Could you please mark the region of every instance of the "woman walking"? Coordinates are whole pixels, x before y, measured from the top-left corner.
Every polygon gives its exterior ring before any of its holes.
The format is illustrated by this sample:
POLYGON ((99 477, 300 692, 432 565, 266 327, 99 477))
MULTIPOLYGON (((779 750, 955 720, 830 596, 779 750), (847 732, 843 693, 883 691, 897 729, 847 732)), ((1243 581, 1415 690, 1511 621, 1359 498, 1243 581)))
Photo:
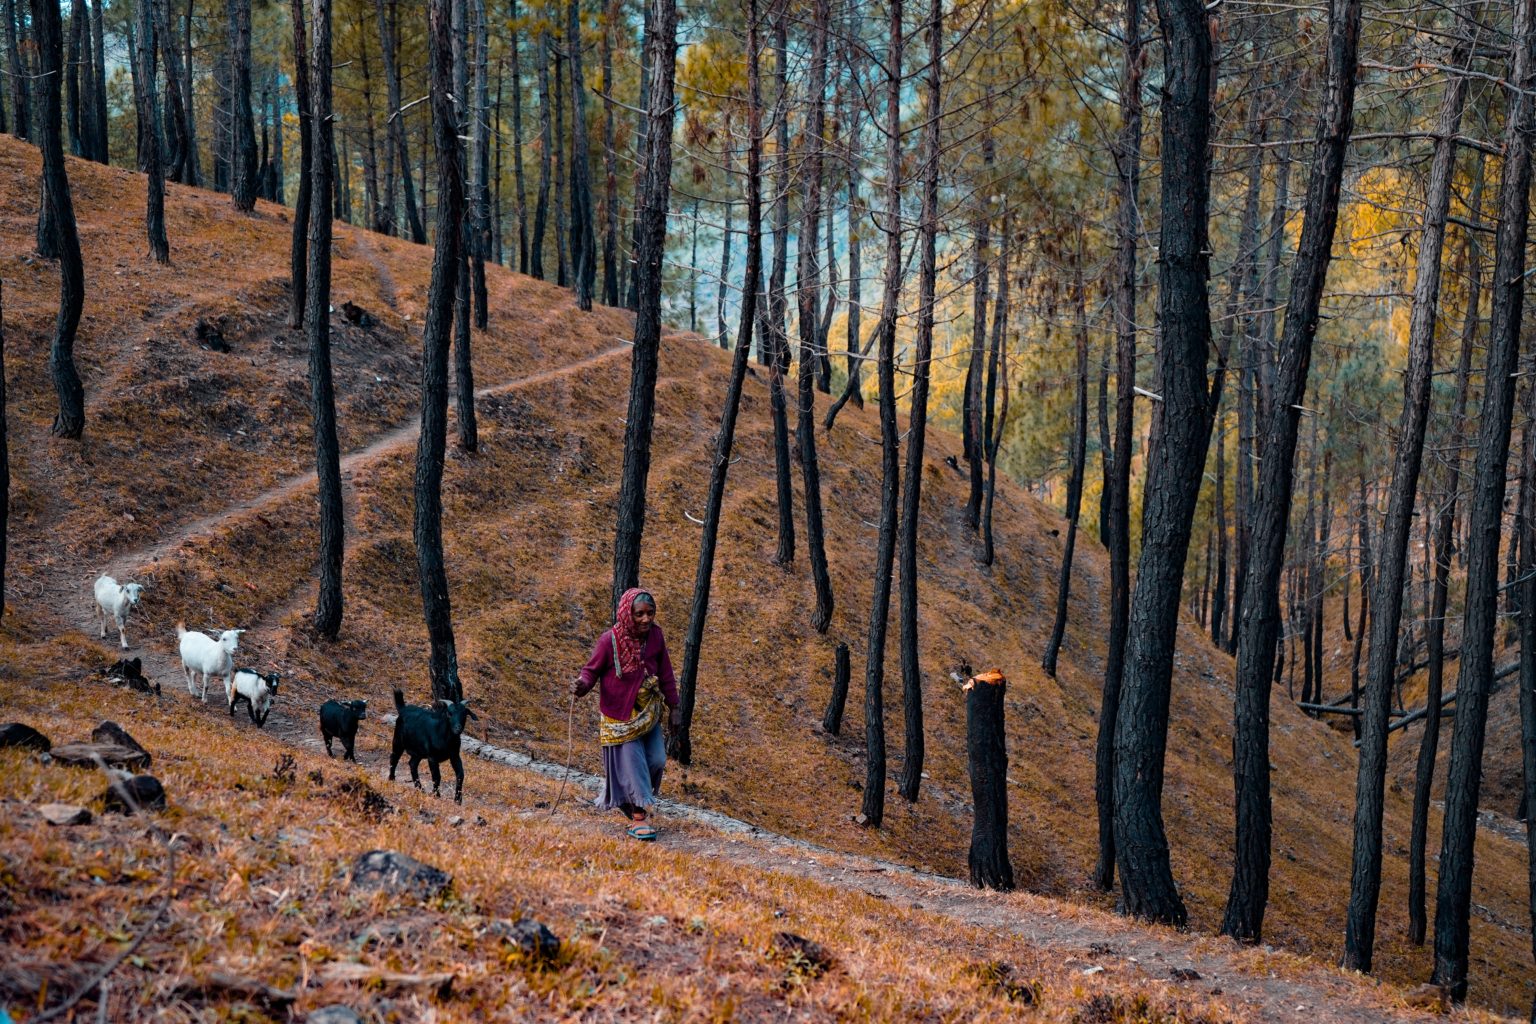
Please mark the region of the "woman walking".
POLYGON ((661 725, 664 703, 670 710, 669 725, 680 725, 679 701, 674 673, 660 627, 655 624, 656 602, 650 593, 633 587, 620 598, 613 626, 600 637, 572 688, 578 698, 598 686, 601 717, 600 732, 605 779, 604 792, 596 803, 602 809, 620 809, 630 823, 626 834, 638 840, 655 840, 656 830, 646 821, 660 784, 666 757, 661 725))

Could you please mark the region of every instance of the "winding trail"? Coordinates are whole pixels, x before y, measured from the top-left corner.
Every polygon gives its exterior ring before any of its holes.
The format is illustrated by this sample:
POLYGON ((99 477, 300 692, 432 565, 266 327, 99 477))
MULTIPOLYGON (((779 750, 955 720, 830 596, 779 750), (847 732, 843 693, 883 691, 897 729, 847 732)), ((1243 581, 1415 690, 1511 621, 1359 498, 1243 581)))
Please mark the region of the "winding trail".
MULTIPOLYGON (((1385 1011, 1391 992, 1370 992, 1371 982, 1322 964, 1288 961, 1277 971, 1265 957, 1221 939, 1140 926, 1095 910, 1028 894, 999 894, 972 889, 964 880, 920 872, 904 865, 843 852, 764 829, 718 811, 666 799, 658 806, 664 846, 696 856, 720 859, 765 872, 808 879, 836 889, 893 901, 967 925, 1016 935, 1088 975, 1106 972, 1125 979, 1172 984, 1197 999, 1215 997, 1254 1020, 1335 1022, 1428 1021, 1431 1015, 1413 1010, 1385 1011)), ((472 800, 511 815, 559 815, 562 825, 595 833, 615 828, 618 822, 591 809, 589 798, 601 784, 597 777, 465 736, 465 753, 508 769, 571 781, 563 803, 552 811, 511 805, 492 786, 474 786, 472 800)), ((174 553, 184 542, 240 516, 278 505, 316 482, 316 474, 309 471, 168 533, 154 544, 118 555, 104 571, 123 576, 174 553)), ((294 714, 333 695, 314 682, 285 683, 282 702, 274 707, 268 731, 299 748, 324 750, 307 714, 301 719, 294 714)), ((413 421, 387 431, 341 459, 350 530, 357 517, 351 477, 354 470, 409 444, 418 436, 419 425, 413 421)), ((581 373, 622 355, 629 347, 621 344, 570 363, 477 390, 477 398, 488 398, 581 373)), ((309 601, 315 581, 298 580, 287 598, 266 608, 250 625, 253 641, 309 601)), ((73 580, 48 588, 53 611, 94 637, 95 621, 85 611, 73 580)), ((146 674, 164 681, 182 678, 175 653, 140 644, 133 650, 144 657, 146 674)), ((382 780, 387 774, 387 746, 375 725, 369 744, 359 743, 365 770, 382 780)), ((222 718, 227 711, 217 682, 206 710, 222 718)), ((180 688, 173 682, 165 692, 175 695, 180 688)), ((242 713, 237 728, 250 727, 242 713)))

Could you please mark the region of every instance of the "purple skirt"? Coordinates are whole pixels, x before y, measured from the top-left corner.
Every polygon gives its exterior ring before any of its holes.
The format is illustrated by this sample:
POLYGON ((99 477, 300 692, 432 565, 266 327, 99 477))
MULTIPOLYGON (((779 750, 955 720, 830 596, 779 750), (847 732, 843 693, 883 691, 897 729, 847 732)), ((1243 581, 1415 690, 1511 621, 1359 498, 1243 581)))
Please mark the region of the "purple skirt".
POLYGON ((622 744, 602 747, 605 783, 602 795, 595 803, 599 808, 606 810, 624 807, 647 808, 654 804, 661 781, 666 759, 662 728, 660 723, 642 737, 622 744))

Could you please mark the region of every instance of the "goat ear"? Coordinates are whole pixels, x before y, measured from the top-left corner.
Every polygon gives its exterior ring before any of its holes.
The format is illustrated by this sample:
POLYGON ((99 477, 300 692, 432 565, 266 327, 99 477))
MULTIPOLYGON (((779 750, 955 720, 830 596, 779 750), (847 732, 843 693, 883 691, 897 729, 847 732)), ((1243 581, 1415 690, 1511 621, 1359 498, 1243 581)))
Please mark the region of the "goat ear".
POLYGON ((478 720, 478 716, 471 710, 466 706, 465 709, 466 714, 469 719, 478 720))

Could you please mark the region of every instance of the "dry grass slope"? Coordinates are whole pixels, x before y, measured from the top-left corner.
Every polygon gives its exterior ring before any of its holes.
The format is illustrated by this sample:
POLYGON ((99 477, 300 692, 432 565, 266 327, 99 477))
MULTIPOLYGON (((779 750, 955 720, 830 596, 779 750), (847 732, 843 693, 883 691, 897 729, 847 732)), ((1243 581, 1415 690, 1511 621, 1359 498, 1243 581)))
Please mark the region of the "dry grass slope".
MULTIPOLYGON (((141 259, 142 178, 72 161, 87 261, 88 299, 78 351, 88 397, 87 441, 76 446, 47 439, 53 404, 43 364, 58 279, 51 267, 28 256, 35 212, 34 151, 0 139, 0 273, 7 281, 14 470, 12 615, 0 701, 52 716, 75 678, 116 656, 89 629, 89 580, 104 567, 150 584, 131 629, 171 696, 165 722, 147 719, 161 750, 193 749, 179 798, 206 793, 206 826, 225 814, 265 836, 276 822, 336 817, 301 784, 272 806, 220 791, 235 763, 253 790, 277 745, 221 718, 212 742, 202 709, 189 709, 166 668, 177 618, 197 627, 246 627, 244 660, 281 669, 295 684, 279 699, 270 729, 308 735, 315 703, 327 696, 368 697, 381 709, 396 682, 419 700, 425 688, 425 646, 410 536, 413 446, 408 435, 349 466, 345 628, 338 643, 317 643, 303 621, 313 596, 313 489, 281 484, 306 472, 310 457, 303 336, 285 330, 287 225, 283 209, 261 203, 254 217, 234 216, 224 198, 172 185, 168 205, 174 266, 160 269, 141 259), (224 317, 232 354, 207 353, 191 340, 197 319, 224 317), (190 531, 186 525, 244 502, 249 506, 190 531)), ((838 639, 859 650, 864 636, 878 479, 878 430, 872 414, 847 409, 821 448, 837 614, 826 638, 809 629, 809 574, 774 568, 772 458, 764 381, 749 380, 731 481, 702 676, 694 769, 669 775, 671 794, 828 847, 963 875, 969 824, 961 697, 947 674, 963 660, 1009 674, 1012 847, 1022 886, 1107 909, 1087 884, 1094 851, 1092 754, 1106 618, 1107 564, 1100 549, 1082 547, 1059 679, 1039 672, 1061 546, 1056 515, 1015 486, 999 492, 998 564, 982 570, 959 514, 964 482, 942 462, 959 444, 933 436, 925 476, 921 631, 930 778, 912 807, 890 792, 887 827, 873 832, 852 825, 863 777, 860 664, 842 738, 818 731, 838 639)), ((608 567, 628 359, 602 356, 628 335, 628 318, 612 309, 581 316, 562 290, 492 268, 492 330, 476 337, 479 386, 533 379, 480 401, 482 454, 450 454, 445 484, 447 554, 465 689, 480 698, 487 739, 553 761, 566 755, 566 682, 607 620, 608 567)), ((1274 722, 1276 857, 1269 925, 1271 941, 1326 962, 1336 955, 1347 888, 1353 757, 1347 740, 1276 699, 1274 722)), ((414 416, 418 336, 429 268, 424 249, 338 225, 335 302, 356 301, 381 320, 369 331, 338 324, 335 356, 343 451, 356 451, 414 416)), ((1196 929, 1215 930, 1225 896, 1230 826, 1230 664, 1189 625, 1180 643, 1165 807, 1177 871, 1196 929)), ((723 394, 724 355, 688 337, 664 344, 643 578, 660 597, 662 621, 680 647, 708 461, 723 394)), ((657 871, 643 898, 686 920, 711 868, 547 830, 509 812, 482 843, 421 829, 414 841, 463 876, 510 887, 524 903, 543 885, 633 894, 622 878, 599 883, 589 869, 616 859, 657 871), (522 885, 474 858, 542 848, 545 868, 522 885), (581 842, 581 855, 547 851, 581 842)), ((1495 1010, 1524 1011, 1533 986, 1525 921, 1523 849, 1488 833, 1480 839, 1473 933, 1473 998, 1495 1010)), ((1422 981, 1429 957, 1405 942, 1407 794, 1389 794, 1380 971, 1394 982, 1422 981)), ((468 811, 540 788, 474 764, 469 767, 468 811)), ((546 1005, 566 1012, 610 997, 622 965, 546 1005)), ((900 756, 899 675, 893 649, 887 671, 894 775, 900 756)), ((340 818, 323 843, 359 849, 370 832, 340 818)), ((366 724, 359 755, 376 764, 387 746, 384 726, 366 724)), ((902 1015, 874 989, 847 989, 875 1017, 902 1015)), ((858 930, 825 893, 809 892, 804 905, 858 930)), ((258 929, 243 957, 285 946, 258 929)), ((933 993, 968 991, 936 965, 933 993)), ((761 891, 722 902, 722 914, 757 906, 761 891)), ((934 995, 930 1017, 973 1011, 934 995)), ((6 766, 27 799, 44 783, 6 766)), ((745 989, 726 993, 744 1019, 753 1016, 745 989)), ((596 768, 596 746, 577 743, 578 765, 596 768)), ((578 734, 590 732, 591 706, 578 709, 578 734)), ((399 823, 380 826, 379 841, 405 835, 399 823)), ((758 942, 750 928, 725 943, 758 942)))

